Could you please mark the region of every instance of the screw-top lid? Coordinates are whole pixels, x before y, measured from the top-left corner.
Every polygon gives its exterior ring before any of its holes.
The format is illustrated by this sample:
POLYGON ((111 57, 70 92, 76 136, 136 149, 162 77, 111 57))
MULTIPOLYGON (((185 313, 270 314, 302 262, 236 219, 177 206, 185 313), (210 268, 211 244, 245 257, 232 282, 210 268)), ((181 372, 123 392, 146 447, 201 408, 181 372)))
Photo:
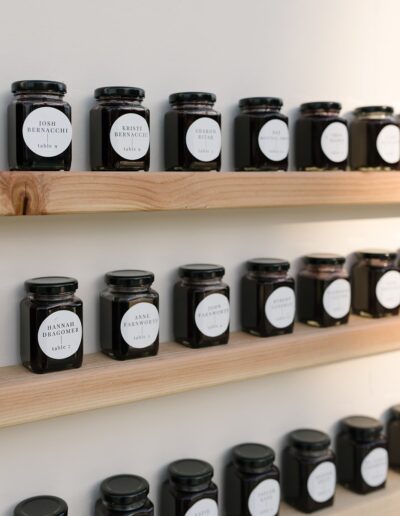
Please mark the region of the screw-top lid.
POLYGON ((141 270, 119 270, 115 271, 109 272, 105 275, 105 282, 110 285, 119 286, 134 287, 150 285, 154 282, 154 275, 152 272, 141 270))
POLYGON ((356 115, 364 114, 365 113, 382 112, 387 114, 391 114, 395 113, 393 107, 384 105, 376 105, 372 106, 363 106, 355 109, 353 112, 356 115))
POLYGON ((249 97, 240 99, 239 103, 239 107, 275 107, 278 111, 282 107, 283 103, 283 99, 276 97, 249 97))
POLYGON ((299 449, 306 451, 320 451, 324 450, 329 447, 331 441, 329 436, 325 433, 317 430, 309 429, 300 429, 295 431, 294 431, 289 434, 289 439, 292 445, 299 449))
POLYGON ((235 446, 232 451, 233 462, 242 471, 250 473, 260 473, 266 470, 268 470, 273 463, 275 458, 275 452, 269 447, 261 444, 253 443, 246 443, 235 446))
POLYGON ((186 264, 188 265, 181 266, 178 271, 179 276, 183 278, 198 279, 205 279, 222 278, 225 273, 225 269, 223 266, 210 264, 186 264))
POLYGON ((60 276, 51 276, 49 277, 42 277, 30 279, 25 282, 25 288, 27 292, 38 294, 59 294, 71 292, 71 293, 75 292, 78 287, 78 282, 75 278, 60 276))
POLYGON ((214 93, 204 92, 177 92, 179 93, 174 93, 169 96, 169 100, 170 106, 177 103, 190 102, 204 102, 215 103, 216 99, 216 95, 214 93))
POLYGON ((356 255, 363 258, 376 259, 388 260, 392 260, 396 259, 397 255, 397 253, 393 251, 381 249, 365 249, 367 250, 362 250, 357 252, 356 255))
POLYGON ((309 102, 301 104, 300 108, 301 112, 304 112, 320 110, 335 110, 339 111, 343 108, 342 107, 341 103, 337 102, 327 101, 319 101, 315 102, 309 102))
POLYGON ((393 406, 390 411, 392 418, 396 419, 400 419, 400 404, 396 404, 398 405, 393 406))
POLYGON ((128 506, 137 503, 146 501, 149 490, 149 484, 145 479, 139 476, 127 474, 122 474, 107 478, 101 483, 100 488, 102 499, 107 503, 120 506, 128 506))
POLYGON ((94 90, 94 98, 107 97, 123 97, 137 99, 142 99, 145 97, 145 93, 144 89, 136 87, 126 86, 108 86, 104 87, 100 87, 94 90))
POLYGON ((267 272, 271 272, 288 271, 290 267, 290 263, 286 260, 275 258, 257 258, 246 261, 247 271, 267 272))
POLYGON ((53 496, 37 496, 25 500, 19 503, 14 510, 14 516, 67 516, 68 512, 68 507, 65 501, 60 498, 53 496))
POLYGON ((345 257, 339 255, 327 253, 315 253, 304 256, 304 261, 309 264, 316 265, 324 265, 322 264, 331 265, 343 265, 345 262, 345 257))
POLYGON ((173 483, 177 484, 184 489, 195 489, 204 486, 210 482, 213 476, 213 467, 208 463, 204 461, 195 459, 183 459, 171 463, 168 468, 169 477, 173 483))
POLYGON ((370 440, 377 437, 381 434, 383 430, 383 426, 381 422, 377 419, 365 416, 351 416, 346 418, 342 419, 341 423, 343 428, 348 430, 356 441, 363 441, 370 440))
POLYGON ((11 88, 12 93, 20 93, 29 91, 42 92, 48 92, 53 93, 60 94, 64 95, 67 91, 66 84, 62 82, 43 80, 20 80, 12 83, 11 88))

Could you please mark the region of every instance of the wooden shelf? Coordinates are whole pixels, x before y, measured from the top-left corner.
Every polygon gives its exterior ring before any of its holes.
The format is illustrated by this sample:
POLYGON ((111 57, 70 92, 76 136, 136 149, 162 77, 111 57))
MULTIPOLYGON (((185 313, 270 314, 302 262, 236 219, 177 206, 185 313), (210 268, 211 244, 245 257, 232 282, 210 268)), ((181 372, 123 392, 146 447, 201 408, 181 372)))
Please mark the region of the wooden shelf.
POLYGON ((152 172, 148 173, 86 172, 0 172, 0 215, 33 215, 102 212, 182 210, 216 208, 241 208, 295 206, 309 206, 369 204, 379 205, 400 202, 400 172, 275 172, 271 173, 237 172, 222 173, 152 172))
POLYGON ((400 317, 377 320, 352 317, 349 325, 324 329, 312 328, 297 323, 294 334, 264 339, 241 333, 232 333, 229 345, 193 350, 174 343, 161 343, 159 356, 120 362, 110 359, 99 353, 86 356, 81 369, 36 376, 19 365, 0 368, 0 427, 8 426, 157 397, 271 374, 330 363, 400 349, 400 317))

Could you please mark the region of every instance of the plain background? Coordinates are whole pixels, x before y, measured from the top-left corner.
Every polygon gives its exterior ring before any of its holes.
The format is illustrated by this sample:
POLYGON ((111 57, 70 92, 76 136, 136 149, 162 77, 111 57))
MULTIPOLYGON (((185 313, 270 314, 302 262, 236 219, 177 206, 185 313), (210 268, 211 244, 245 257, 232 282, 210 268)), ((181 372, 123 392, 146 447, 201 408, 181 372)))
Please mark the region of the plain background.
MULTIPOLYGON (((162 123, 169 93, 182 90, 205 90, 217 93, 217 107, 223 114, 223 170, 232 170, 232 123, 239 97, 272 94, 284 98, 284 110, 293 120, 299 103, 314 100, 341 100, 345 113, 362 104, 385 103, 400 109, 398 53, 398 25, 400 6, 397 0, 217 0, 125 0, 86 2, 78 0, 3 1, 0 40, 0 168, 6 169, 6 107, 11 98, 10 82, 21 79, 53 79, 66 81, 69 91, 67 97, 73 108, 73 170, 88 170, 88 114, 96 86, 127 84, 146 88, 145 104, 151 109, 151 170, 162 170, 162 123)), ((218 483, 230 446, 249 439, 269 444, 279 452, 285 433, 299 426, 311 426, 334 433, 337 420, 355 412, 381 417, 390 405, 400 401, 399 353, 394 353, 249 381, 0 430, 0 516, 10 516, 15 505, 26 497, 49 492, 67 499, 71 516, 90 516, 101 479, 124 471, 141 474, 151 482, 151 498, 158 503, 160 485, 168 462, 188 455, 208 460, 214 464, 218 483)), ((192 261, 222 263, 227 269, 226 280, 232 287, 232 329, 238 329, 238 284, 244 260, 257 256, 278 256, 292 260, 295 273, 299 256, 312 251, 348 253, 363 247, 399 248, 400 213, 397 206, 378 207, 233 210, 184 213, 141 213, 1 219, 0 327, 2 331, 0 365, 18 363, 18 303, 23 294, 23 280, 37 275, 64 274, 79 278, 79 294, 85 302, 85 352, 96 352, 98 340, 98 296, 104 272, 119 268, 144 268, 154 271, 161 298, 161 339, 170 339, 171 288, 178 265, 192 261)))

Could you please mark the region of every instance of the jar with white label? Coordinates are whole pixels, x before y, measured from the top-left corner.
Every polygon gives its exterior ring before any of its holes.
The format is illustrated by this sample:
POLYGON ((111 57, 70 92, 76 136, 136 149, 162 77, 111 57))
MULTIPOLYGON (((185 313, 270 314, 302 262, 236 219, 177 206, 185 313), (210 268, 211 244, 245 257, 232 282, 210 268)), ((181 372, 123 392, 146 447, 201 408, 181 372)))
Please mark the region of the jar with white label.
POLYGON ((341 104, 337 102, 310 102, 300 105, 300 116, 295 125, 295 155, 296 169, 302 171, 341 170, 346 170, 348 162, 349 138, 348 133, 347 122, 344 118, 340 117, 341 104))
POLYGON ((218 488, 212 481, 213 473, 213 469, 211 465, 205 461, 194 459, 183 459, 171 463, 168 468, 168 478, 163 484, 162 489, 161 512, 162 516, 218 516, 218 488))
POLYGON ((341 429, 337 437, 337 444, 336 448, 337 454, 338 481, 347 488, 359 494, 366 494, 385 487, 389 463, 386 438, 383 433, 383 425, 376 419, 363 416, 352 416, 341 420, 341 429))
POLYGON ((224 498, 225 508, 224 513, 228 516, 275 516, 279 513, 280 501, 280 476, 279 469, 274 465, 275 455, 274 451, 266 445, 251 443, 246 443, 235 446, 232 451, 232 459, 226 468, 225 477, 225 486, 226 494, 224 498))
POLYGON ((289 276, 287 272, 290 267, 289 261, 271 258, 258 258, 247 261, 247 274, 242 278, 241 287, 241 306, 242 326, 243 330, 255 335, 263 337, 292 333, 293 331, 296 307, 294 279, 289 276))
POLYGON ((350 127, 350 157, 352 169, 357 170, 373 171, 386 170, 395 170, 399 169, 400 161, 400 133, 399 122, 393 114, 394 112, 393 108, 388 106, 368 106, 357 108, 354 112, 354 118, 350 127))
POLYGON ((101 350, 107 355, 117 360, 131 359, 156 355, 159 348, 159 294, 150 287, 154 281, 154 274, 148 271, 136 270, 119 270, 105 274, 105 281, 108 286, 100 295, 100 334, 101 350))
POLYGON ((265 171, 288 170, 289 138, 288 117, 280 113, 283 103, 282 99, 274 97, 251 97, 239 100, 240 113, 235 119, 235 139, 234 143, 235 159, 235 171, 265 171))
POLYGON ((398 315, 400 303, 400 270, 396 263, 397 253, 388 250, 372 249, 356 252, 357 261, 352 268, 351 273, 352 297, 352 304, 353 312, 362 316, 377 318, 394 315, 398 315))
POLYGON ((114 516, 117 514, 120 516, 153 516, 154 512, 154 505, 148 497, 149 489, 149 484, 145 479, 140 476, 125 474, 110 477, 104 480, 100 486, 101 497, 96 503, 95 512, 95 516, 114 516))
POLYGON ((150 163, 150 110, 142 105, 145 94, 143 89, 135 87, 111 86, 96 88, 94 95, 97 101, 90 113, 90 126, 91 170, 96 171, 137 171, 141 170, 148 171, 150 163))
POLYGON ((165 166, 167 171, 219 171, 221 167, 221 114, 213 108, 216 98, 216 94, 204 92, 182 92, 169 95, 169 101, 171 108, 165 115, 164 130, 164 138, 165 166))
POLYGON ((193 348, 197 348, 222 344, 226 344, 229 339, 230 309, 229 296, 229 288, 222 280, 226 270, 222 266, 209 264, 190 264, 180 267, 178 273, 180 278, 174 287, 174 330, 175 340, 180 343, 193 348))
POLYGON ((290 433, 288 446, 284 450, 282 464, 282 492, 286 502, 302 512, 311 513, 333 505, 336 486, 336 460, 334 452, 330 448, 330 439, 328 435, 320 431, 309 429, 300 429, 290 433))
POLYGON ((68 507, 65 501, 59 497, 51 496, 36 496, 28 499, 24 500, 17 505, 14 510, 14 516, 68 516, 68 507))
POLYGON ((400 469, 400 404, 394 406, 390 409, 389 418, 387 426, 387 436, 388 444, 389 462, 392 468, 400 469))
POLYGON ((309 254, 304 257, 304 268, 300 270, 297 281, 297 313, 300 321, 312 326, 327 327, 348 323, 351 305, 351 289, 349 277, 343 266, 345 262, 345 258, 339 255, 326 253, 309 254))
POLYGON ((79 368, 82 364, 83 352, 82 301, 74 294, 79 285, 75 278, 53 276, 30 279, 25 282, 25 288, 28 294, 21 302, 20 308, 21 328, 20 334, 21 344, 21 357, 23 365, 35 373, 44 373, 74 368, 79 368))
POLYGON ((72 155, 72 145, 71 106, 62 99, 67 91, 65 83, 60 82, 36 80, 15 81, 11 87, 15 98, 8 108, 8 157, 10 170, 33 171, 70 170, 72 155))

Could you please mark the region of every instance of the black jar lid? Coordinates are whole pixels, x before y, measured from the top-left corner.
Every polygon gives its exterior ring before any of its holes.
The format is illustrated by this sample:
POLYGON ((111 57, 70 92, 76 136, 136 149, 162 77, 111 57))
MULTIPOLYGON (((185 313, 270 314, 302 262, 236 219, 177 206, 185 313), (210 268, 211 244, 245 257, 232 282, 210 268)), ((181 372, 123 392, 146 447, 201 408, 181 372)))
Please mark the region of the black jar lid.
POLYGON ((195 459, 183 459, 174 462, 169 465, 168 470, 169 476, 172 482, 186 488, 195 488, 209 483, 214 475, 213 467, 208 463, 204 461, 195 459))
POLYGON ((269 447, 261 444, 253 443, 245 443, 235 446, 232 451, 233 459, 234 464, 242 471, 252 473, 252 472, 256 473, 264 471, 272 465, 275 459, 275 452, 269 447))
POLYGON ((380 435, 383 430, 383 426, 381 422, 374 418, 369 417, 365 416, 351 416, 346 418, 341 421, 342 426, 350 432, 353 436, 356 441, 362 441, 369 440, 375 438, 380 435))
POLYGON ((11 88, 12 93, 21 93, 30 91, 41 92, 48 92, 60 94, 64 94, 68 91, 65 83, 56 81, 40 80, 20 80, 12 83, 11 88))
POLYGON ((288 271, 290 267, 290 263, 286 260, 275 258, 257 258, 246 261, 247 271, 262 272, 271 272, 288 271))
POLYGON ((372 106, 364 106, 357 108, 352 112, 356 115, 357 115, 365 113, 382 112, 387 114, 391 114, 395 113, 393 107, 384 105, 376 105, 372 106))
POLYGON ((239 103, 239 107, 264 107, 262 106, 269 107, 274 107, 280 109, 283 105, 283 99, 276 97, 249 97, 240 99, 239 103))
POLYGON ((210 264, 187 264, 179 267, 178 272, 179 276, 183 278, 196 279, 207 279, 222 278, 225 273, 225 269, 223 266, 210 264))
POLYGON ((317 430, 309 429, 301 429, 293 431, 289 434, 289 438, 292 445, 301 450, 306 451, 320 451, 324 450, 329 447, 331 441, 329 436, 325 433, 317 430))
POLYGON ((314 253, 305 256, 304 259, 305 263, 315 265, 343 265, 345 262, 345 257, 339 255, 328 253, 314 253))
POLYGON ((400 404, 398 404, 392 407, 391 406, 390 413, 391 417, 395 419, 400 419, 400 404))
POLYGON ((37 496, 25 500, 19 503, 14 510, 14 516, 67 516, 68 512, 68 507, 65 501, 60 498, 53 496, 37 496))
POLYGON ((42 277, 30 279, 25 282, 25 287, 26 291, 31 293, 38 294, 60 294, 64 293, 75 292, 78 287, 78 282, 75 278, 60 276, 51 276, 49 277, 42 277))
POLYGON ((301 104, 300 109, 301 112, 304 112, 320 110, 336 110, 341 111, 342 107, 341 103, 337 102, 329 101, 319 101, 317 102, 309 102, 301 104))
POLYGON ((169 100, 170 106, 177 103, 190 102, 206 102, 215 103, 216 99, 216 95, 214 93, 204 92, 178 92, 170 95, 169 100))
POLYGON ((145 479, 139 476, 127 474, 122 474, 107 478, 100 484, 100 489, 103 500, 108 503, 122 506, 134 504, 140 502, 145 501, 149 492, 149 484, 145 479))
POLYGON ((150 285, 154 282, 154 275, 152 272, 141 270, 119 270, 115 271, 109 272, 105 274, 105 282, 110 285, 118 286, 135 287, 150 285))
POLYGON ((136 87, 124 86, 108 86, 104 87, 100 87, 94 90, 94 96, 96 99, 102 97, 114 97, 135 98, 142 99, 145 97, 145 93, 144 89, 136 87))
POLYGON ((396 259, 397 255, 397 253, 393 251, 382 249, 367 249, 365 250, 358 251, 357 250, 356 255, 360 257, 373 259, 392 260, 396 259))

